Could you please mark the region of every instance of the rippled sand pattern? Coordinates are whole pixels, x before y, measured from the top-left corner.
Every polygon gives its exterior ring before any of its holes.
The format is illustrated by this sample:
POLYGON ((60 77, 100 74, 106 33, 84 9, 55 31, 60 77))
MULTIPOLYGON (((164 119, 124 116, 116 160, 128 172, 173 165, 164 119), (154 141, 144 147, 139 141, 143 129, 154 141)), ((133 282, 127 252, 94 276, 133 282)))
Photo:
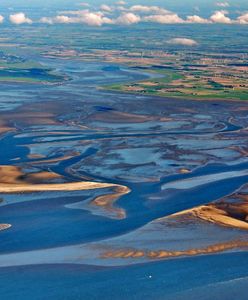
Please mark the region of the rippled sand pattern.
POLYGON ((114 252, 110 252, 104 253, 102 257, 107 259, 108 258, 134 258, 132 259, 144 257, 150 259, 163 259, 184 256, 192 256, 204 254, 208 254, 221 252, 238 248, 247 248, 248 246, 248 241, 232 241, 228 243, 219 244, 215 244, 205 248, 195 249, 191 249, 184 251, 169 251, 165 250, 149 251, 145 252, 141 250, 118 250, 114 252))

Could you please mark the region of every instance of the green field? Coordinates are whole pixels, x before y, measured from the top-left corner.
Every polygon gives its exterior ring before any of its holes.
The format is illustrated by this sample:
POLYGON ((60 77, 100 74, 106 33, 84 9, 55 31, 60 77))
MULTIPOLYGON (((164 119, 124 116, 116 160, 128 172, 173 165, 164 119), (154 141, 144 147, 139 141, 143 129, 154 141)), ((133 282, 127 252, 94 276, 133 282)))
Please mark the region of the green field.
MULTIPOLYGON (((186 79, 185 72, 172 71, 164 70, 158 70, 152 69, 148 71, 152 74, 156 74, 163 75, 163 77, 158 77, 144 81, 131 82, 123 84, 115 84, 102 87, 109 90, 118 91, 141 94, 164 97, 180 98, 185 99, 216 99, 239 100, 248 100, 248 94, 246 90, 239 89, 235 90, 228 88, 223 87, 223 85, 214 82, 208 81, 208 87, 202 80, 195 81, 186 79), (182 80, 182 85, 180 88, 180 90, 174 86, 172 82, 182 80), (193 86, 192 88, 188 89, 184 86, 184 83, 193 86), (166 91, 162 89, 172 89, 174 90, 166 91), (147 82, 152 84, 146 84, 147 82)), ((199 74, 203 74, 200 71, 199 74)))

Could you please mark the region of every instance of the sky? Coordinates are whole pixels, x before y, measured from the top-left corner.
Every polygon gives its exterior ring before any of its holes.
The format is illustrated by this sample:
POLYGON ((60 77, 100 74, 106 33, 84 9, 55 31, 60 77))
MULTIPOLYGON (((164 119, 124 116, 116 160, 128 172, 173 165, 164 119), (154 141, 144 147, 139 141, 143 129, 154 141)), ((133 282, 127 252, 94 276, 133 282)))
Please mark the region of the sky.
MULTIPOLYGON (((136 5, 136 4, 153 6, 156 5, 169 8, 171 9, 176 8, 182 11, 190 9, 192 7, 198 6, 204 8, 214 9, 216 6, 215 4, 218 2, 225 2, 227 1, 203 0, 145 0, 128 0, 127 3, 131 5, 136 5)), ((0 7, 2 6, 6 7, 11 6, 26 6, 33 7, 52 6, 56 7, 63 6, 69 6, 74 7, 85 1, 73 0, 42 0, 44 1, 36 0, 1 0, 0 7)), ((228 2, 232 8, 239 8, 248 9, 248 0, 229 0, 228 2)), ((87 2, 92 5, 95 5, 104 3, 108 4, 112 4, 117 1, 112 0, 108 0, 104 1, 100 0, 88 0, 87 2)))
POLYGON ((244 25, 248 25, 248 0, 152 0, 130 0, 126 1, 120 0, 49 0, 1 0, 0 7, 0 23, 8 22, 15 25, 42 23, 52 25, 58 23, 70 24, 73 23, 80 23, 92 26, 117 25, 134 25, 142 22, 164 24, 209 24, 218 23, 232 25, 240 24, 244 25))

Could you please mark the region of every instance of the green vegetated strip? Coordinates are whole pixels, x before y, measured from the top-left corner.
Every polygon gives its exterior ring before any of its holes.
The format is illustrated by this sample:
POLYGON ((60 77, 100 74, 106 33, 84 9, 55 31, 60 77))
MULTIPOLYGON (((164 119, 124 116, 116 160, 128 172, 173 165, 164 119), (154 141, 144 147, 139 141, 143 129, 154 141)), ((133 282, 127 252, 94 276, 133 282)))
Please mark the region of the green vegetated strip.
POLYGON ((211 85, 211 88, 206 88, 199 83, 201 82, 197 82, 194 84, 195 88, 189 88, 192 90, 192 94, 188 94, 181 91, 176 91, 177 87, 169 85, 175 80, 184 80, 185 76, 179 73, 174 71, 162 70, 146 70, 150 73, 155 74, 164 75, 163 77, 150 79, 122 84, 118 84, 108 85, 102 88, 115 91, 122 91, 122 92, 139 94, 173 98, 192 99, 198 100, 199 99, 215 99, 238 100, 248 100, 248 93, 243 90, 238 90, 226 89, 220 84, 213 82, 209 81, 209 85, 211 85), (140 91, 131 90, 127 90, 128 86, 144 88, 144 90, 140 91), (158 84, 155 86, 149 86, 142 83, 147 81, 158 84), (176 90, 172 92, 160 91, 164 88, 172 88, 176 90), (210 93, 208 94, 198 95, 199 92, 210 93))
POLYGON ((163 70, 159 69, 161 70, 152 70, 153 73, 157 73, 161 75, 164 75, 164 77, 153 79, 150 81, 158 81, 162 83, 169 83, 173 81, 174 80, 184 79, 184 77, 183 75, 179 73, 174 71, 163 70))
POLYGON ((169 93, 151 93, 147 92, 149 93, 143 93, 148 95, 150 95, 149 94, 162 97, 175 98, 194 100, 205 100, 220 99, 233 100, 248 100, 248 94, 244 92, 232 92, 220 93, 216 94, 214 93, 207 95, 190 95, 178 92, 173 93, 167 92, 169 93))
POLYGON ((55 74, 54 74, 49 71, 41 69, 7 69, 1 70, 0 71, 0 81, 15 82, 22 82, 37 83, 50 82, 54 83, 62 81, 65 78, 59 75, 55 74))
POLYGON ((0 60, 0 68, 3 69, 7 70, 9 69, 13 70, 17 70, 38 69, 47 70, 49 69, 45 67, 40 64, 40 63, 32 61, 23 61, 11 62, 1 59, 0 60))
POLYGON ((53 70, 44 66, 39 63, 31 61, 19 61, 15 58, 9 58, 7 59, 0 59, 0 81, 13 82, 17 82, 40 83, 44 83, 48 82, 55 83, 64 80, 64 78, 62 75, 54 73, 53 70))
MULTIPOLYGON (((163 77, 160 77, 152 79, 153 78, 149 79, 148 77, 147 81, 152 82, 158 82, 162 84, 168 84, 174 80, 181 79, 182 79, 185 77, 180 74, 175 72, 160 70, 153 70, 155 69, 147 70, 149 69, 145 70, 147 73, 163 75, 163 77)), ((117 84, 107 85, 103 86, 104 89, 117 90, 127 92, 127 90, 125 90, 125 86, 126 87, 129 85, 146 86, 141 83, 147 80, 143 80, 141 81, 130 82, 122 84, 117 84)), ((154 86, 152 92, 156 92, 154 88, 155 88, 154 86)))
POLYGON ((0 76, 0 82, 19 82, 36 83, 41 83, 42 81, 43 80, 35 79, 36 78, 20 77, 0 76))

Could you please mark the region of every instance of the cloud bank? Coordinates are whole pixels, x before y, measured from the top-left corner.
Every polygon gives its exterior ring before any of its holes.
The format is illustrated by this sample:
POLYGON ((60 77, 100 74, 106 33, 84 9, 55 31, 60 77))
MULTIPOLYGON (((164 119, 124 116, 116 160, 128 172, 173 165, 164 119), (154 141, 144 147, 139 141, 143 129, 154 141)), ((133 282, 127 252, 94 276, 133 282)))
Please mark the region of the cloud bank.
MULTIPOLYGON (((248 11, 241 12, 237 18, 233 19, 228 16, 228 11, 222 9, 229 6, 229 2, 216 2, 215 5, 222 8, 212 13, 208 18, 204 18, 198 14, 182 17, 175 12, 170 11, 162 7, 151 5, 136 5, 128 6, 125 1, 118 1, 112 5, 102 4, 94 8, 85 2, 79 4, 85 8, 77 10, 71 10, 60 12, 56 15, 51 17, 44 16, 34 22, 37 22, 49 24, 64 24, 79 23, 91 26, 101 26, 105 24, 120 25, 130 25, 142 22, 150 23, 169 24, 239 24, 243 25, 248 24, 248 11)), ((9 15, 9 21, 15 25, 26 24, 32 24, 33 21, 22 12, 9 15)), ((2 23, 5 19, 0 17, 0 23, 2 23)))

